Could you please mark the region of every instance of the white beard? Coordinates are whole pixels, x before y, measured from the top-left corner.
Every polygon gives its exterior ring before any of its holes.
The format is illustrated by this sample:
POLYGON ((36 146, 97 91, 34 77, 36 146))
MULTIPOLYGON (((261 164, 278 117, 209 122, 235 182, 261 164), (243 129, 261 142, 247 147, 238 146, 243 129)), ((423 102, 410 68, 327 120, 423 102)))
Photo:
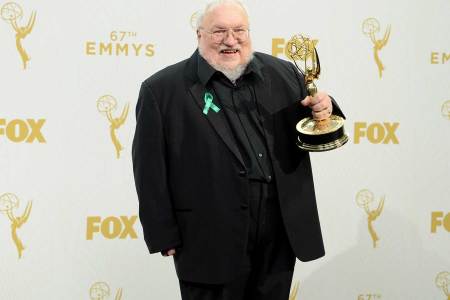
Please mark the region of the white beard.
POLYGON ((234 84, 235 84, 236 80, 242 75, 246 68, 249 62, 253 59, 254 55, 252 51, 248 58, 243 64, 238 64, 235 68, 231 69, 218 64, 213 63, 212 61, 203 55, 201 47, 199 47, 199 52, 202 57, 216 70, 222 73, 234 84))
POLYGON ((219 65, 216 65, 212 64, 212 67, 217 70, 224 74, 230 81, 234 84, 238 78, 242 75, 246 68, 248 63, 244 64, 242 64, 237 66, 233 69, 231 69, 225 68, 219 65))

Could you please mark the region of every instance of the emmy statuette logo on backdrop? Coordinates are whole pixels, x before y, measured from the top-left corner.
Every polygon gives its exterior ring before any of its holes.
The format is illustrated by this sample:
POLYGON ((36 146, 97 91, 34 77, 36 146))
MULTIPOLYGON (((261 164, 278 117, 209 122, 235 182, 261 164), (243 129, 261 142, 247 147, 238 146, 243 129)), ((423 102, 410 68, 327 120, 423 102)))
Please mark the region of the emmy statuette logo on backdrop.
POLYGON ((390 36, 391 30, 391 26, 389 25, 386 30, 382 39, 377 39, 376 35, 380 30, 380 24, 378 20, 374 18, 369 18, 364 20, 362 25, 362 29, 363 33, 369 37, 373 44, 373 53, 375 62, 378 68, 380 78, 382 77, 382 73, 385 68, 379 56, 379 51, 385 47, 388 42, 390 36))
POLYGON ((22 215, 20 216, 15 216, 13 210, 19 207, 19 198, 15 195, 11 193, 6 193, 0 196, 0 212, 4 213, 8 218, 11 224, 11 230, 12 240, 16 247, 18 254, 18 258, 20 259, 25 248, 22 242, 17 233, 17 229, 21 228, 22 225, 26 223, 29 217, 31 210, 32 206, 32 202, 28 202, 28 203, 22 215))
POLYGON ((435 283, 438 288, 442 289, 443 292, 447 298, 447 300, 450 300, 450 288, 449 290, 450 282, 450 273, 443 271, 445 272, 441 272, 436 276, 435 283))
POLYGON ((377 248, 377 243, 379 240, 379 238, 373 227, 373 222, 379 217, 382 212, 384 206, 385 196, 381 197, 380 201, 376 209, 371 210, 369 204, 374 201, 374 196, 372 192, 366 189, 363 189, 357 193, 356 198, 356 202, 359 207, 363 208, 367 215, 368 226, 368 230, 373 242, 373 248, 377 248))
MULTIPOLYGON (((104 282, 96 282, 90 287, 89 291, 90 299, 93 300, 105 300, 109 299, 111 292, 110 288, 108 284, 104 282)), ((119 288, 116 293, 115 296, 114 300, 121 300, 122 298, 123 293, 122 292, 122 288, 119 288)))
POLYGON ((448 120, 450 120, 450 100, 447 101, 442 104, 441 110, 442 116, 448 120))
POLYGON ((8 2, 0 8, 0 14, 2 19, 8 23, 10 23, 12 27, 15 32, 15 41, 17 50, 22 60, 23 69, 27 69, 27 64, 30 60, 30 58, 26 51, 23 47, 22 42, 32 31, 34 27, 36 18, 36 12, 32 12, 30 17, 27 22, 25 26, 18 25, 18 20, 23 17, 23 10, 21 6, 16 3, 12 2, 8 2))
POLYGON ((100 97, 97 101, 97 108, 99 112, 105 115, 110 124, 110 136, 116 152, 116 158, 119 159, 120 157, 120 152, 124 149, 117 137, 117 131, 125 122, 127 118, 129 109, 129 103, 126 104, 123 109, 120 116, 116 117, 113 117, 112 112, 116 110, 117 106, 117 100, 113 96, 109 95, 105 95, 100 97))

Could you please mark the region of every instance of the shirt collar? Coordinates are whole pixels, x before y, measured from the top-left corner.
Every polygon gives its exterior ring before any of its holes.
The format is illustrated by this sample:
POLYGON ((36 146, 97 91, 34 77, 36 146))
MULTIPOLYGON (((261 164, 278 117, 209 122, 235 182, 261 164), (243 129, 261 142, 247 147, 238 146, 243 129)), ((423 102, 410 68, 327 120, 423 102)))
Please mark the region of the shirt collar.
POLYGON ((198 76, 202 84, 205 86, 211 78, 217 71, 199 54, 198 55, 198 76))
MULTIPOLYGON (((218 71, 213 68, 199 53, 198 56, 198 76, 201 82, 204 86, 208 83, 212 76, 218 71)), ((264 78, 261 70, 263 66, 261 62, 254 56, 247 66, 243 74, 244 75, 251 74, 252 72, 256 74, 260 79, 264 80, 264 78)))
POLYGON ((254 55, 252 59, 247 66, 246 71, 245 69, 244 74, 249 74, 252 72, 256 74, 261 80, 264 80, 264 77, 262 72, 262 68, 263 66, 259 59, 255 56, 254 55))

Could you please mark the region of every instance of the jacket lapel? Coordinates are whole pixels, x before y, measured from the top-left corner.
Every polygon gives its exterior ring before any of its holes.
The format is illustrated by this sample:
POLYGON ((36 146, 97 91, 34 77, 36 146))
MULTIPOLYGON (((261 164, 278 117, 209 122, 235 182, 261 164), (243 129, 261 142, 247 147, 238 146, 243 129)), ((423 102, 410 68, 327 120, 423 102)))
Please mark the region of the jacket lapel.
POLYGON ((207 91, 201 83, 197 82, 191 86, 190 91, 193 98, 199 107, 199 117, 207 118, 210 124, 242 165, 242 167, 246 167, 245 166, 244 162, 235 142, 233 137, 227 125, 227 120, 224 114, 223 108, 221 108, 219 112, 216 113, 213 109, 209 109, 209 111, 206 115, 202 112, 205 106, 205 102, 204 97, 206 92, 210 92, 216 100, 213 104, 218 105, 217 96, 211 91, 207 91))

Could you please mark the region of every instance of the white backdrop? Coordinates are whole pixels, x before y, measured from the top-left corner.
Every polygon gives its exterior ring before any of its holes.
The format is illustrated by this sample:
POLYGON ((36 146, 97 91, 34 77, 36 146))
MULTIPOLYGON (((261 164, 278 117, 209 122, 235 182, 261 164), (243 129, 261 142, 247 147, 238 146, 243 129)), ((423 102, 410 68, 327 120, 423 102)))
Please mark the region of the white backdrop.
MULTIPOLYGON (((137 215, 138 208, 132 173, 131 146, 135 125, 134 110, 141 82, 156 71, 191 55, 196 47, 195 34, 191 26, 191 18, 207 1, 33 1, 22 0, 16 3, 0 2, 0 166, 0 299, 180 299, 172 259, 148 254, 137 215), (112 96, 117 104, 109 116, 97 108, 97 100, 106 95, 112 96), (119 142, 124 148, 117 159, 116 148, 119 142), (31 58, 23 70, 24 52, 31 58), (114 144, 110 127, 114 122, 116 139, 114 144), (128 115, 124 109, 128 103, 130 108, 128 115)), ((297 262, 294 280, 300 282, 297 300, 325 299, 390 300, 409 299, 449 299, 450 279, 450 184, 448 155, 450 148, 450 37, 449 0, 423 1, 318 1, 308 2, 247 0, 246 4, 251 18, 251 33, 255 50, 274 55, 292 35, 303 33, 319 40, 317 46, 323 70, 318 86, 335 97, 347 116, 346 129, 351 139, 346 146, 332 152, 312 154, 318 203, 327 254, 325 258, 309 263, 297 262), (385 67, 380 79, 370 36, 363 34, 363 21, 375 17, 381 28, 373 37, 381 41, 389 25, 392 33, 377 54, 385 67), (374 215, 382 197, 385 205, 370 225, 379 238, 375 248, 368 226, 368 212, 374 215), (373 198, 366 211, 357 202, 357 194, 362 191, 373 198)))

